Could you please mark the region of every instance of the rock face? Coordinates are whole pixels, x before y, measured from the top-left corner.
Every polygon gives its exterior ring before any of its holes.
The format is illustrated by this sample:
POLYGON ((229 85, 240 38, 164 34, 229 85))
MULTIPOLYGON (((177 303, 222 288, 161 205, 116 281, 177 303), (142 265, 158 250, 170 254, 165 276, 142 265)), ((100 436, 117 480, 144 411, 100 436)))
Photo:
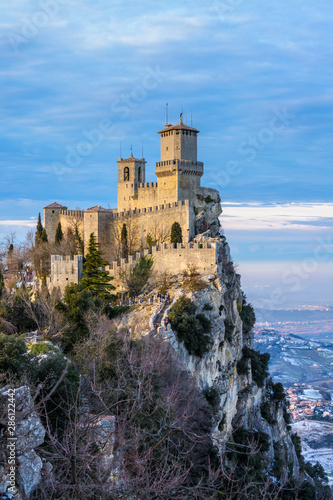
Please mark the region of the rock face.
MULTIPOLYGON (((33 408, 33 403, 30 392, 30 388, 25 385, 15 390, 16 420, 15 437, 17 438, 15 442, 16 468, 16 480, 17 494, 14 498, 22 498, 20 492, 24 498, 28 498, 39 482, 41 478, 42 460, 35 452, 35 448, 43 443, 45 435, 45 430, 39 418, 33 408)), ((0 493, 10 492, 9 487, 8 477, 4 468, 0 477, 0 493)), ((5 397, 7 393, 6 389, 1 391, 1 396, 5 397)))
MULTIPOLYGON (((207 276, 202 278, 206 281, 206 286, 202 290, 186 293, 196 305, 198 313, 203 313, 210 319, 212 326, 210 349, 201 359, 188 353, 183 343, 178 341, 175 333, 171 330, 164 335, 172 345, 191 374, 195 377, 200 388, 204 391, 211 388, 218 393, 219 403, 214 413, 214 425, 212 435, 214 441, 218 448, 223 452, 226 442, 239 427, 267 434, 269 438, 269 449, 264 456, 271 467, 277 458, 277 449, 280 458, 292 465, 292 474, 296 480, 299 475, 299 465, 295 450, 284 417, 286 410, 284 402, 278 402, 269 398, 269 388, 266 381, 261 388, 254 382, 250 368, 248 374, 240 375, 237 371, 237 363, 243 357, 243 347, 253 348, 253 333, 244 333, 243 325, 240 315, 243 299, 240 283, 240 275, 236 274, 231 260, 229 247, 222 237, 218 237, 222 243, 219 258, 222 262, 222 274, 218 276, 207 276), (268 405, 271 418, 270 423, 261 415, 261 407, 264 402, 268 405), (226 331, 226 324, 231 325, 231 333, 226 331)), ((173 292, 175 301, 184 291, 176 288, 173 292)))

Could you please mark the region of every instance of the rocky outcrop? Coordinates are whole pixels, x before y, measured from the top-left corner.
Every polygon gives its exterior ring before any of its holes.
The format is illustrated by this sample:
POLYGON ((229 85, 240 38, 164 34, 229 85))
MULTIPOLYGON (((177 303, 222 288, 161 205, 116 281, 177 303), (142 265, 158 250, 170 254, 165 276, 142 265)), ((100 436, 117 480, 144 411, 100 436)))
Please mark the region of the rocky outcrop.
POLYGON ((184 293, 195 303, 198 313, 204 313, 212 322, 210 350, 201 358, 189 354, 183 343, 178 342, 176 333, 169 329, 164 336, 172 345, 190 373, 195 377, 200 388, 204 391, 213 388, 218 395, 219 402, 214 411, 214 423, 211 437, 221 452, 225 451, 225 445, 234 431, 241 427, 267 434, 269 441, 269 449, 265 454, 268 472, 278 456, 287 464, 292 464, 292 475, 296 480, 299 476, 299 466, 296 454, 284 416, 286 410, 284 401, 273 401, 269 399, 269 391, 266 380, 261 389, 253 380, 250 361, 248 373, 240 375, 237 370, 237 363, 243 357, 243 347, 253 348, 253 333, 243 331, 243 323, 240 316, 243 300, 243 296, 240 284, 240 277, 235 271, 230 255, 230 249, 222 236, 217 238, 221 244, 219 258, 222 263, 222 275, 202 276, 206 283, 204 288, 195 292, 177 288, 172 291, 174 302, 184 293), (261 415, 261 406, 266 401, 269 406, 272 421, 268 421, 261 415))
MULTIPOLYGON (((14 396, 16 414, 15 431, 15 445, 13 448, 13 456, 15 456, 16 473, 15 476, 16 482, 15 486, 9 481, 8 470, 2 468, 0 480, 0 492, 4 494, 16 491, 15 499, 28 498, 41 480, 42 461, 34 449, 43 443, 45 435, 45 430, 37 414, 33 409, 33 403, 30 392, 29 386, 23 386, 15 390, 15 398, 14 396)), ((2 400, 8 395, 8 388, 4 388, 1 392, 2 400)))

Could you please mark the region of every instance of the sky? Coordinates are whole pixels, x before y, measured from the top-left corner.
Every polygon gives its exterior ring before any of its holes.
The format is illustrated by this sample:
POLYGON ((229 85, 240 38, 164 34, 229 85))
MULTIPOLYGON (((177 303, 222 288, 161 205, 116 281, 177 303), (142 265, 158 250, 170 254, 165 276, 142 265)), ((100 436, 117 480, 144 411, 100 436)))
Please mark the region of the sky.
POLYGON ((0 240, 14 230, 18 241, 23 240, 27 231, 34 228, 38 214, 45 205, 56 201, 69 207, 85 209, 95 205, 116 207, 117 185, 117 158, 129 156, 132 147, 134 156, 144 155, 147 161, 147 180, 155 180, 154 165, 159 159, 159 130, 165 125, 166 102, 169 110, 169 122, 176 124, 182 111, 184 121, 200 130, 198 138, 198 159, 206 164, 202 185, 220 190, 223 207, 222 224, 249 299, 255 304, 279 308, 314 303, 333 304, 332 227, 333 214, 332 193, 332 67, 333 3, 329 0, 267 0, 160 1, 42 0, 35 2, 13 0, 2 4, 0 50, 1 93, 0 154, 0 240))

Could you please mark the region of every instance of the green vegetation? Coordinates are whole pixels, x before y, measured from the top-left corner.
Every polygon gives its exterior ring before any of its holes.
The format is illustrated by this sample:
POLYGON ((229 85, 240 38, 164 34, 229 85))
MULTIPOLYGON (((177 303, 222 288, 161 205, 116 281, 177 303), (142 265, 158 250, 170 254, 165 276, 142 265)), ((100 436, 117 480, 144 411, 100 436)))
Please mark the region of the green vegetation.
POLYGON ((48 240, 47 234, 45 229, 44 227, 40 238, 40 239, 42 243, 46 243, 48 240))
POLYGON ((63 233, 62 228, 60 220, 59 223, 58 223, 55 235, 55 243, 58 244, 62 241, 63 237, 63 233))
POLYGON ((209 194, 208 196, 204 198, 205 203, 208 204, 214 201, 209 194))
POLYGON ((174 222, 171 228, 171 233, 170 240, 172 244, 182 243, 182 230, 180 225, 178 222, 174 222))
POLYGON ((80 284, 76 284, 72 283, 66 287, 64 294, 63 301, 58 303, 56 307, 58 311, 62 313, 64 318, 64 329, 61 338, 61 347, 65 353, 71 352, 75 344, 83 341, 89 337, 89 330, 85 318, 86 312, 93 307, 94 303, 92 295, 80 284))
POLYGON ((25 355, 27 351, 25 341, 23 336, 15 335, 7 335, 3 333, 0 333, 0 373, 9 373, 18 377, 22 375, 24 371, 27 367, 27 358, 23 355, 25 355))
POLYGON ((127 288, 130 297, 135 297, 139 295, 142 291, 144 287, 147 283, 151 275, 154 262, 154 260, 152 256, 147 255, 147 256, 140 257, 136 263, 131 269, 129 273, 123 273, 122 276, 123 281, 127 288))
POLYGON ((52 353, 59 353, 58 349, 49 342, 40 342, 38 343, 32 344, 29 349, 29 354, 36 357, 40 355, 46 355, 52 353))
POLYGON ((215 412, 218 408, 220 400, 220 397, 219 392, 217 388, 213 386, 210 387, 203 391, 203 393, 207 401, 215 412))
POLYGON ((271 378, 267 381, 267 393, 269 396, 271 401, 278 403, 286 401, 286 395, 284 391, 284 387, 283 387, 282 383, 274 383, 271 378))
POLYGON ((246 296, 243 292, 242 305, 237 307, 241 308, 240 309, 239 314, 241 319, 243 323, 243 330, 244 334, 246 334, 250 333, 256 321, 255 313, 252 305, 251 304, 247 304, 246 296))
POLYGON ((262 416, 270 425, 274 423, 274 420, 271 412, 270 405, 270 401, 264 400, 260 407, 261 414, 262 416))
POLYGON ((235 326, 230 319, 227 318, 224 322, 225 328, 225 340, 231 343, 233 339, 233 335, 235 330, 235 326))
POLYGON ((195 315, 196 308, 193 302, 183 294, 176 302, 169 313, 169 321, 173 330, 176 332, 178 340, 183 342, 189 354, 195 355, 201 357, 209 350, 210 341, 211 321, 203 314, 195 315))
POLYGON ((153 248, 152 247, 157 245, 157 240, 155 239, 153 239, 152 235, 149 233, 148 233, 146 238, 147 244, 149 249, 153 248))
POLYGON ((35 244, 37 247, 40 242, 43 231, 43 226, 41 220, 41 215, 39 212, 38 217, 36 229, 35 236, 35 244))
POLYGON ((251 360, 251 366, 252 376, 255 383, 260 387, 264 387, 264 382, 268 375, 268 365, 270 357, 268 353, 261 353, 246 346, 243 349, 243 354, 242 358, 238 361, 237 366, 237 370, 239 375, 245 375, 249 373, 248 360, 251 360))
POLYGON ((121 244, 121 257, 124 258, 128 258, 128 237, 126 224, 124 223, 121 230, 121 236, 120 240, 121 244))
POLYGON ((88 250, 83 267, 83 277, 81 281, 81 284, 83 288, 91 293, 93 297, 98 297, 105 300, 110 300, 113 298, 110 293, 115 287, 109 282, 113 279, 104 268, 109 264, 102 258, 102 254, 99 250, 99 243, 97 243, 93 232, 90 235, 88 250))

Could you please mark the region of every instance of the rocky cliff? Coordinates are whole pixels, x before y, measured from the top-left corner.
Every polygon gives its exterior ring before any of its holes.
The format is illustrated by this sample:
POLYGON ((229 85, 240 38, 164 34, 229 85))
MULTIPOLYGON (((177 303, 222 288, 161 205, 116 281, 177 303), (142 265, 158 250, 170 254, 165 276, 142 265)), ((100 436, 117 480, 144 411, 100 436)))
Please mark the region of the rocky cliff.
MULTIPOLYGON (((294 479, 299 479, 299 463, 289 431, 286 404, 283 398, 275 399, 271 383, 267 378, 258 386, 253 377, 253 361, 244 357, 244 349, 253 350, 253 336, 251 331, 245 331, 241 317, 243 307, 247 307, 241 287, 240 276, 235 271, 230 255, 229 247, 224 237, 215 237, 221 243, 219 259, 221 259, 223 272, 220 276, 212 275, 201 277, 204 282, 197 291, 186 290, 181 283, 173 286, 169 291, 173 296, 173 303, 184 294, 192 300, 196 307, 197 313, 202 313, 211 321, 211 340, 209 350, 202 358, 189 354, 183 342, 177 341, 177 334, 169 327, 164 334, 165 339, 171 344, 189 371, 195 378, 201 390, 214 395, 214 424, 212 430, 212 437, 220 452, 225 451, 226 445, 238 429, 244 428, 251 432, 267 434, 269 442, 265 456, 267 462, 266 471, 272 470, 277 460, 288 465, 294 479), (241 370, 238 365, 242 361, 247 364, 247 370, 241 370)), ((162 325, 169 312, 169 308, 162 319, 162 325)))

